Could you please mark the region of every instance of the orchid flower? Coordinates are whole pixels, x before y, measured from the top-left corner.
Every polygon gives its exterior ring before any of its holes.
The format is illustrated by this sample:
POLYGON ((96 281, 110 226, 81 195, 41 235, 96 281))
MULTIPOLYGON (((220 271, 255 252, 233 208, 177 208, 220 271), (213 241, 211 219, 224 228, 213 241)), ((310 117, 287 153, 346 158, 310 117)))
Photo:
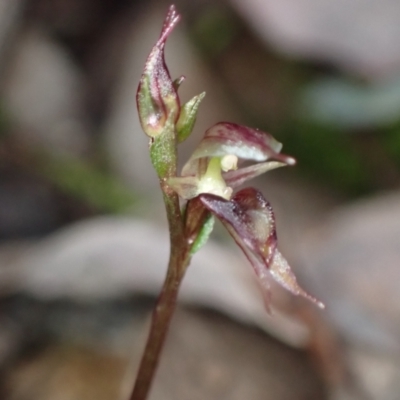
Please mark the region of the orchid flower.
POLYGON ((143 128, 147 135, 151 137, 151 156, 165 190, 173 190, 182 200, 187 202, 184 220, 186 237, 192 247, 191 254, 204 244, 212 229, 212 215, 218 218, 226 228, 247 257, 264 288, 268 291, 270 278, 272 278, 295 295, 301 295, 323 306, 299 286, 289 265, 278 249, 274 214, 271 205, 257 189, 247 188, 234 193, 238 187, 248 180, 273 169, 287 165, 295 165, 295 158, 280 153, 282 145, 270 135, 259 130, 227 122, 218 123, 206 131, 204 136, 178 176, 176 172, 176 155, 172 157, 168 154, 176 148, 176 144, 189 136, 193 128, 199 105, 204 96, 204 92, 181 106, 178 89, 184 78, 172 80, 164 59, 165 42, 180 18, 172 5, 166 18, 159 38, 147 60, 137 93, 137 100, 140 119, 143 128), (159 167, 164 162, 169 168, 159 167), (170 167, 171 162, 175 163, 174 169, 170 167))
MULTIPOLYGON (((201 206, 219 219, 242 250, 250 262, 262 286, 268 291, 270 278, 272 278, 285 288, 294 294, 308 298, 322 307, 323 305, 303 290, 298 284, 289 264, 277 248, 277 238, 274 213, 270 204, 256 188, 245 188, 233 195, 234 190, 246 181, 263 173, 282 166, 296 164, 292 157, 280 153, 282 145, 270 135, 255 129, 231 123, 222 122, 215 125, 207 131, 192 155, 184 166, 180 177, 172 177, 167 182, 183 199, 189 200, 188 210, 193 213, 195 208, 191 203, 196 204, 197 211, 201 206), (240 163, 244 161, 252 161, 257 163, 240 168, 240 163)), ((195 226, 191 222, 187 222, 188 227, 195 226)), ((203 213, 203 221, 207 217, 203 213)))
POLYGON ((206 131, 203 138, 179 174, 177 169, 178 161, 178 144, 186 139, 193 130, 199 106, 206 93, 201 93, 184 104, 180 101, 178 90, 185 77, 172 80, 164 58, 166 41, 181 17, 176 12, 175 5, 170 5, 159 38, 148 56, 137 92, 137 106, 141 125, 149 140, 150 159, 158 176, 163 196, 169 228, 170 254, 166 277, 152 315, 150 330, 130 400, 146 400, 176 304, 180 285, 193 255, 207 240, 212 231, 215 216, 224 225, 250 262, 266 294, 265 298, 269 300, 269 284, 272 279, 294 294, 302 296, 323 307, 321 303, 307 293, 299 286, 289 265, 277 247, 277 238, 274 213, 270 204, 258 189, 248 188, 237 191, 238 187, 248 180, 268 171, 283 166, 296 164, 292 157, 280 153, 282 145, 270 135, 255 129, 226 122, 218 123, 206 131))
POLYGON ((183 168, 181 177, 171 178, 169 183, 183 199, 190 199, 202 193, 214 194, 229 200, 235 188, 248 180, 270 170, 286 165, 295 165, 295 160, 291 157, 279 153, 282 147, 281 143, 275 140, 272 136, 258 130, 228 122, 221 122, 208 129, 203 138, 188 161, 183 168), (237 168, 240 161, 255 161, 260 163, 241 168, 237 168))

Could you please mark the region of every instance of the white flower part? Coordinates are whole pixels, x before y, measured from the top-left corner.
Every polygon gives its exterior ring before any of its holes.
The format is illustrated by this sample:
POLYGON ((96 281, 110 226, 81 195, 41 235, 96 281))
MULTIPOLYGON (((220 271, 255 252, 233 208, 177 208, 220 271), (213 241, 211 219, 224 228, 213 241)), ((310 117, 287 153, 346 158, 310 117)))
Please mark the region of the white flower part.
POLYGON ((206 175, 199 181, 198 188, 198 193, 206 193, 213 194, 217 196, 221 197, 229 201, 232 195, 233 189, 227 186, 223 180, 218 180, 212 177, 206 175))
POLYGON ((229 188, 222 176, 221 171, 221 159, 218 157, 214 157, 209 160, 206 172, 200 179, 198 183, 198 194, 203 193, 207 193, 215 195, 223 198, 227 200, 230 200, 233 190, 230 186, 229 188))
POLYGON ((229 154, 222 157, 220 163, 222 171, 227 172, 227 171, 236 170, 237 168, 238 158, 237 156, 232 154, 229 154))

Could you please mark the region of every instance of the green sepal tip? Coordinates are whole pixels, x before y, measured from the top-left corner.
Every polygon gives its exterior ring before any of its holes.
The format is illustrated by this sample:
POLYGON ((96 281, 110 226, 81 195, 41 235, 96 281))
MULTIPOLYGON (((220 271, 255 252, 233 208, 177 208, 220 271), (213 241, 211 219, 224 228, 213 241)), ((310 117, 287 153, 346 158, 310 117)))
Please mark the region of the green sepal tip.
POLYGON ((194 97, 186 103, 181 107, 180 115, 176 125, 177 133, 178 142, 182 142, 187 139, 190 135, 193 129, 196 119, 198 110, 200 103, 205 96, 206 92, 204 92, 194 97))

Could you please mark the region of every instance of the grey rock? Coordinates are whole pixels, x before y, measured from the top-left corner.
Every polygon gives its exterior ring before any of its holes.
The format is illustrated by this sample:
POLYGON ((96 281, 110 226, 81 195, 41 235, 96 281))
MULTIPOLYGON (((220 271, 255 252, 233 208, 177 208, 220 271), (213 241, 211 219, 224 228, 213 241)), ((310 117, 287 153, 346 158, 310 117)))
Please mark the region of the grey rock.
MULTIPOLYGON (((83 301, 91 301, 119 298, 137 293, 157 295, 165 275, 169 249, 167 233, 162 227, 135 219, 103 217, 76 224, 20 252, 19 257, 13 258, 9 264, 5 263, 0 270, 1 293, 9 295, 18 292, 29 293, 38 298, 47 299, 68 298, 83 301)), ((226 247, 209 242, 193 259, 182 286, 180 296, 184 303, 205 306, 219 311, 246 324, 258 326, 294 346, 303 347, 309 341, 309 327, 294 315, 289 315, 280 307, 273 312, 273 318, 267 314, 260 292, 248 263, 236 248, 226 247)), ((273 287, 272 297, 279 307, 286 302, 290 304, 290 295, 281 288, 273 287)))
MULTIPOLYGON (((168 336, 162 359, 149 398, 156 400, 184 399, 237 400, 241 399, 258 400, 296 400, 300 399, 321 400, 326 398, 323 386, 304 354, 284 346, 258 331, 241 326, 232 321, 217 314, 190 310, 178 309, 168 336)), ((140 321, 135 325, 118 330, 127 332, 130 342, 125 340, 125 353, 117 355, 105 348, 95 350, 92 346, 84 347, 72 341, 54 344, 16 364, 7 372, 5 385, 8 396, 14 400, 30 399, 35 400, 61 399, 68 400, 91 398, 106 400, 119 398, 124 399, 128 398, 142 350, 145 330, 144 320, 140 321)))
POLYGON ((41 30, 34 27, 21 33, 12 55, 8 61, 2 89, 2 98, 4 107, 12 122, 14 134, 21 135, 21 139, 37 146, 42 146, 48 149, 71 154, 80 154, 87 148, 88 142, 87 130, 84 120, 83 105, 84 83, 82 75, 64 50, 41 30))
POLYGON ((303 242, 303 253, 304 271, 308 271, 315 292, 326 304, 326 316, 344 344, 342 350, 352 375, 359 386, 373 399, 398 399, 398 383, 400 375, 400 302, 398 286, 400 281, 400 194, 396 192, 390 194, 382 195, 344 207, 333 213, 327 221, 303 242))
POLYGON ((18 29, 18 25, 20 21, 20 17, 22 13, 24 4, 24 0, 2 0, 0 3, 0 72, 3 72, 3 70, 11 43, 18 29))
POLYGON ((232 2, 248 20, 258 34, 266 41, 273 44, 279 50, 298 57, 329 61, 345 69, 372 78, 378 78, 384 75, 396 73, 400 67, 400 45, 398 39, 400 32, 400 27, 398 23, 398 16, 400 12, 400 3, 395 0, 383 0, 378 2, 374 0, 343 0, 339 1, 321 0, 232 0, 232 2))
POLYGON ((364 201, 342 209, 333 214, 324 229, 316 233, 320 238, 319 248, 303 253, 308 255, 307 264, 312 268, 317 287, 328 306, 327 311, 348 340, 362 345, 392 352, 400 350, 400 324, 399 293, 397 284, 400 280, 400 247, 399 243, 400 231, 400 195, 394 194, 364 201))

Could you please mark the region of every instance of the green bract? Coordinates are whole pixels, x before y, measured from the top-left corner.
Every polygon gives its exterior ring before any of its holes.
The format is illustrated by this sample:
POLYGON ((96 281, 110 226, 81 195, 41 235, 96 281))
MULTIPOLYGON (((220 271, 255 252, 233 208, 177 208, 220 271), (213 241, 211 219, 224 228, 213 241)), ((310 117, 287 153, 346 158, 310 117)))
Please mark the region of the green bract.
POLYGON ((178 137, 178 141, 182 142, 189 137, 192 132, 196 119, 199 106, 201 101, 205 96, 205 91, 193 98, 182 106, 179 118, 176 125, 178 137))

